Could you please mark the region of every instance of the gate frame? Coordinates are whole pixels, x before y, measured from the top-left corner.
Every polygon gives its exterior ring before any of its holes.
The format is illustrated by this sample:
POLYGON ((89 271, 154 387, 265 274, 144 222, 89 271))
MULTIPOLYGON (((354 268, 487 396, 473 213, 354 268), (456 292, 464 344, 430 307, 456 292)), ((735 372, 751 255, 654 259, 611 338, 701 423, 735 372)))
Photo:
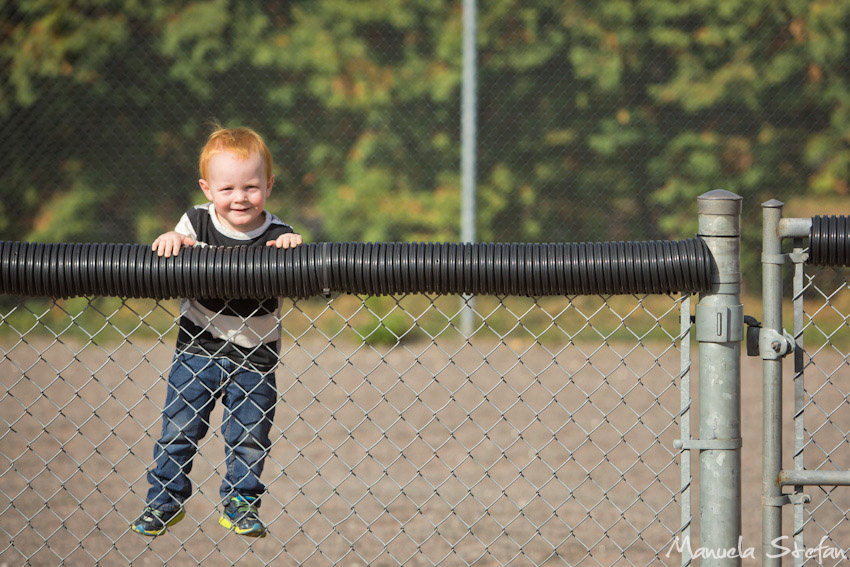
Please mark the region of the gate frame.
MULTIPOLYGON (((782 506, 794 504, 795 520, 794 544, 797 549, 804 549, 802 525, 803 505, 811 501, 811 497, 803 491, 805 486, 850 486, 850 471, 805 470, 801 453, 794 458, 794 470, 782 470, 782 357, 793 353, 795 357, 795 370, 794 385, 798 398, 803 385, 802 356, 804 352, 802 321, 803 311, 802 296, 803 268, 808 257, 803 247, 803 239, 811 237, 812 218, 782 218, 783 202, 773 199, 762 204, 763 212, 763 251, 762 255, 763 293, 763 322, 758 334, 758 355, 763 359, 763 429, 762 442, 763 464, 762 566, 767 567, 781 567, 782 558, 774 544, 782 535, 782 506), (782 265, 787 262, 794 264, 794 336, 785 331, 782 322, 782 265), (793 252, 782 253, 782 241, 785 237, 794 239, 793 252), (791 486, 794 490, 789 493, 782 492, 784 486, 791 486)), ((795 417, 795 435, 800 446, 802 431, 802 415, 795 417)), ((795 556, 795 565, 803 564, 801 559, 795 556)))

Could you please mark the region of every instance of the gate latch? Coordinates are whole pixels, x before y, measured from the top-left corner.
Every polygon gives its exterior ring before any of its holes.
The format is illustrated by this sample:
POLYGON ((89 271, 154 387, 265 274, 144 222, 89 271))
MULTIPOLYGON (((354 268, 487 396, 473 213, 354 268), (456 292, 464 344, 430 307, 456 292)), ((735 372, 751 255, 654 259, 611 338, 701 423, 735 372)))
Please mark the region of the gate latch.
POLYGON ((763 360, 774 360, 782 358, 793 351, 795 346, 795 340, 793 336, 783 329, 781 332, 771 329, 762 328, 760 332, 759 341, 759 354, 763 360))
POLYGON ((746 347, 747 355, 752 357, 759 356, 759 336, 761 328, 761 322, 748 315, 744 317, 744 322, 747 328, 746 331, 746 347))
POLYGON ((751 316, 746 316, 743 322, 747 325, 746 338, 747 356, 759 356, 764 360, 777 360, 793 352, 795 345, 795 340, 793 336, 784 330, 780 333, 779 331, 771 329, 763 328, 761 323, 751 316))

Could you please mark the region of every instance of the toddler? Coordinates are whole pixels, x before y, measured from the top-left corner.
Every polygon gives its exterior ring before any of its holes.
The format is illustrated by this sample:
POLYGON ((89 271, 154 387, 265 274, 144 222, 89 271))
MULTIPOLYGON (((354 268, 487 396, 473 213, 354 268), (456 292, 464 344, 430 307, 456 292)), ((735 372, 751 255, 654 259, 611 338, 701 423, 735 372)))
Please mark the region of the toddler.
MULTIPOLYGON (((209 430, 209 417, 218 397, 224 406, 222 433, 225 444, 226 473, 220 488, 223 511, 218 523, 238 534, 251 537, 264 537, 267 531, 257 512, 265 487, 259 480, 270 445, 269 435, 277 396, 274 369, 278 357, 281 332, 279 319, 280 299, 272 298, 264 300, 243 299, 223 300, 217 299, 181 300, 177 347, 168 380, 161 435, 154 448, 154 466, 148 473, 149 490, 144 511, 130 527, 137 533, 157 537, 184 517, 183 504, 192 491, 188 476, 199 442, 209 430)), ((156 237, 151 247, 159 256, 177 255, 182 246, 273 246, 287 248, 299 246, 303 240, 292 228, 264 209, 274 183, 272 155, 261 137, 249 128, 217 128, 210 136, 199 158, 200 186, 209 203, 193 207, 182 216, 174 230, 156 237)))

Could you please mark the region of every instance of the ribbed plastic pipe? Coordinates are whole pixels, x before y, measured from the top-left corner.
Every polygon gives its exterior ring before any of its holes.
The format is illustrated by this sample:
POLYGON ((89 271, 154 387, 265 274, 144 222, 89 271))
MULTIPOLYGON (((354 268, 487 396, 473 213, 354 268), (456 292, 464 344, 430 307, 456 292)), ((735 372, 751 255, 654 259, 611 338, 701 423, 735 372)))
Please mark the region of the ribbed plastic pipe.
POLYGON ((812 220, 812 224, 810 232, 810 250, 808 264, 837 267, 844 266, 850 266, 850 217, 844 216, 814 216, 812 220))
POLYGON ((22 296, 109 296, 162 299, 179 297, 256 298, 280 297, 303 298, 335 292, 371 295, 423 293, 432 294, 548 295, 647 294, 706 291, 710 284, 712 261, 708 247, 698 238, 676 241, 528 244, 386 243, 343 242, 306 244, 294 249, 201 247, 183 248, 176 257, 158 257, 147 244, 105 244, 0 242, 0 293, 22 296))

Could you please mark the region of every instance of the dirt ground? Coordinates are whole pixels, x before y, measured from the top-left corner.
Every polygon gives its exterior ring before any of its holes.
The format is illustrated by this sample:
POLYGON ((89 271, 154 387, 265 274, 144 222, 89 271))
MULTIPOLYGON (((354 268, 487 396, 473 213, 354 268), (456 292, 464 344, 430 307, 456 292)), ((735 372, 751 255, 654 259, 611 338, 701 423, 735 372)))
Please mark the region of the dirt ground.
MULTIPOLYGON (((669 548, 681 524, 679 451, 672 446, 679 433, 680 394, 676 382, 681 354, 668 343, 549 346, 495 342, 451 343, 411 342, 386 352, 361 344, 340 345, 319 341, 296 344, 285 355, 277 376, 280 394, 270 454, 263 477, 269 488, 260 511, 270 530, 263 540, 243 540, 218 526, 217 504, 223 449, 218 432, 219 410, 190 473, 198 488, 186 505, 187 517, 161 538, 148 539, 128 531, 128 524, 141 512, 147 487, 145 476, 157 434, 171 349, 162 342, 151 340, 87 347, 81 342, 37 339, 3 344, 0 375, 6 392, 0 400, 0 415, 6 426, 0 441, 0 566, 209 564, 340 565, 679 565, 681 558, 669 548)), ((743 545, 759 551, 761 527, 761 360, 742 358, 743 497, 743 545)), ((847 523, 836 493, 831 501, 820 498, 828 522, 847 523)), ((785 418, 792 415, 791 360, 786 360, 785 418)), ((791 428, 786 426, 786 467, 791 467, 791 428)), ((694 540, 697 536, 699 502, 693 496, 694 540)), ((790 508, 786 508, 786 533, 790 533, 790 508)))

